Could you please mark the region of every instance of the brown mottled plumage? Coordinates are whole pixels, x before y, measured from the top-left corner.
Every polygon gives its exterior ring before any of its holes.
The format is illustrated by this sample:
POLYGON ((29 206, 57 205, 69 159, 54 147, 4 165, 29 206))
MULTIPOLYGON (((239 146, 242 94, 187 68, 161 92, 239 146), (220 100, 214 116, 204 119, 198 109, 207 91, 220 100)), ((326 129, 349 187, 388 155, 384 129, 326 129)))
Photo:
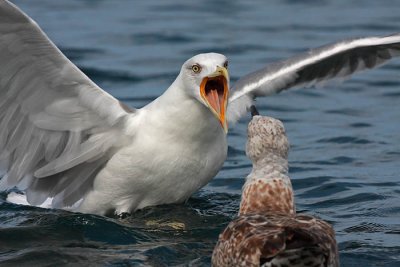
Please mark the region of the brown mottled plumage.
POLYGON ((243 187, 242 198, 240 206, 239 217, 232 221, 220 235, 219 240, 213 252, 212 261, 213 266, 264 266, 268 267, 299 266, 339 266, 337 247, 333 228, 326 222, 307 215, 296 215, 294 203, 292 186, 288 174, 288 158, 289 145, 283 125, 279 120, 262 116, 254 116, 248 127, 248 139, 246 153, 253 163, 253 170, 248 176, 243 187))

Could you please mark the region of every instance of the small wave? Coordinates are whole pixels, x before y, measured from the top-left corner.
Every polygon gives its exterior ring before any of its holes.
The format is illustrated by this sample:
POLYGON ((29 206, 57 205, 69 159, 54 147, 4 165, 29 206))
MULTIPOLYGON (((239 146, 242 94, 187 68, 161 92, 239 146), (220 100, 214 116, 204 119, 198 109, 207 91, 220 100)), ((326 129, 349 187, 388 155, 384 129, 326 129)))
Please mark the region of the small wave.
POLYGON ((224 54, 229 54, 240 55, 245 54, 248 52, 261 51, 265 51, 267 48, 263 45, 245 44, 243 45, 239 44, 237 45, 232 45, 224 47, 219 46, 215 46, 203 47, 201 49, 189 50, 185 51, 185 53, 192 54, 196 54, 208 52, 212 52, 224 54))
POLYGON ((325 113, 330 114, 336 114, 352 116, 357 116, 357 117, 361 116, 365 114, 365 111, 357 110, 358 109, 347 108, 343 108, 341 109, 337 109, 329 110, 325 111, 325 113))
POLYGON ((385 199, 386 197, 379 194, 373 193, 360 193, 349 196, 340 198, 338 196, 332 199, 321 201, 311 204, 309 205, 315 208, 317 207, 320 208, 333 207, 338 206, 347 205, 352 202, 353 206, 356 203, 371 202, 373 201, 385 199))
POLYGON ((165 43, 170 44, 195 42, 196 38, 186 35, 172 33, 166 32, 156 32, 154 33, 137 33, 131 36, 131 40, 136 44, 146 44, 165 43))
POLYGON ((400 97, 400 92, 390 92, 386 93, 383 93, 382 96, 387 97, 393 98, 394 97, 400 97))
POLYGON ((86 48, 80 48, 62 47, 61 45, 60 49, 67 57, 68 58, 73 61, 79 60, 86 59, 90 56, 94 56, 101 55, 105 53, 105 51, 100 49, 86 48))
POLYGON ((314 171, 321 170, 321 168, 315 167, 304 167, 294 166, 290 166, 289 168, 289 172, 292 173, 297 173, 310 171, 314 171))
POLYGON ((286 105, 273 105, 257 104, 257 108, 260 110, 274 111, 279 112, 297 112, 295 113, 302 112, 306 112, 307 110, 303 108, 297 108, 293 106, 286 105))
POLYGON ((321 139, 316 142, 321 143, 328 143, 345 144, 368 144, 372 143, 372 142, 366 139, 359 138, 350 136, 339 136, 341 137, 325 138, 321 139))
POLYGON ((245 179, 243 178, 220 178, 218 179, 213 179, 210 183, 211 186, 216 187, 225 187, 231 189, 237 190, 241 190, 242 187, 245 181, 245 179))
POLYGON ((315 176, 317 177, 313 177, 298 179, 292 179, 292 183, 295 190, 312 187, 315 186, 323 184, 332 180, 336 179, 336 177, 330 176, 315 176))
POLYGON ((392 88, 400 86, 399 85, 399 81, 397 80, 393 80, 393 81, 381 79, 380 80, 372 81, 368 81, 368 83, 367 84, 372 87, 390 87, 392 88))
POLYGON ((342 192, 347 191, 352 188, 357 188, 362 187, 354 183, 338 182, 331 182, 333 183, 328 183, 322 184, 312 188, 312 189, 308 190, 301 194, 301 197, 305 199, 308 198, 319 198, 328 196, 336 194, 342 192))
POLYGON ((352 163, 356 160, 352 158, 344 156, 338 156, 340 157, 335 157, 329 160, 321 160, 317 161, 301 162, 304 164, 308 164, 325 165, 339 165, 343 164, 352 163))
POLYGON ((343 231, 348 233, 359 232, 371 233, 384 232, 391 229, 389 227, 385 225, 376 223, 368 222, 361 222, 361 223, 344 229, 343 231))
POLYGON ((349 124, 349 127, 356 128, 365 128, 374 126, 372 124, 359 122, 360 123, 355 123, 349 124))
POLYGON ((230 158, 233 157, 237 156, 241 156, 241 158, 244 154, 245 156, 245 151, 242 149, 238 149, 232 146, 228 146, 228 154, 230 158))

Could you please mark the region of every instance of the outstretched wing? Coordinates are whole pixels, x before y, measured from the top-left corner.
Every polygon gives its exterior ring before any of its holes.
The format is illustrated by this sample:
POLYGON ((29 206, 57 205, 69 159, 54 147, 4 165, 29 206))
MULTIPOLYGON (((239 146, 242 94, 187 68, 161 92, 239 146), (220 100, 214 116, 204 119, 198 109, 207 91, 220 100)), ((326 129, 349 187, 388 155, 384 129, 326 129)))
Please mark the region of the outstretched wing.
POLYGON ((400 33, 384 37, 370 37, 347 40, 313 49, 308 52, 288 59, 284 61, 273 63, 257 71, 251 73, 241 78, 233 85, 228 107, 228 121, 235 122, 247 112, 256 97, 274 94, 290 88, 302 86, 310 86, 327 81, 327 80, 349 76, 355 72, 376 67, 384 63, 394 57, 400 55, 400 33))
POLYGON ((97 86, 63 55, 31 19, 11 3, 5 0, 0 0, 0 169, 5 173, 0 182, 0 190, 16 186, 26 191, 28 200, 32 205, 39 205, 49 197, 53 197, 53 207, 70 206, 83 197, 91 187, 94 177, 119 146, 123 145, 128 133, 124 130, 128 118, 135 116, 135 110, 129 110, 117 100, 97 86))

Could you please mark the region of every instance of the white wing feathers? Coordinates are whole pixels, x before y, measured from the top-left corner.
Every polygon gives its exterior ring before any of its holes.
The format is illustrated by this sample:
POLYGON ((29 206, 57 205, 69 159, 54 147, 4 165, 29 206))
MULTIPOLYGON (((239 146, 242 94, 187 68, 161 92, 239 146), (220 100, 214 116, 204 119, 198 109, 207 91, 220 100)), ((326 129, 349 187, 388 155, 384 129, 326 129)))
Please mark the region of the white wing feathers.
POLYGON ((347 77, 355 72, 376 67, 384 63, 394 57, 400 55, 400 34, 383 37, 371 37, 348 40, 325 46, 311 50, 307 53, 296 56, 284 61, 274 63, 269 65, 264 68, 249 74, 241 78, 233 85, 228 107, 228 120, 233 123, 246 113, 247 109, 252 105, 254 99, 259 96, 265 96, 277 93, 289 88, 303 86, 313 86, 317 84, 325 82, 331 79, 347 77))
POLYGON ((83 197, 91 187, 94 177, 116 149, 121 146, 126 138, 124 129, 126 118, 135 115, 133 110, 129 112, 117 100, 101 89, 88 78, 60 52, 33 21, 8 1, 0 0, 0 166, 7 173, 0 181, 0 190, 16 186, 26 191, 29 203, 39 205, 49 197, 53 197, 53 207, 70 206, 83 197))

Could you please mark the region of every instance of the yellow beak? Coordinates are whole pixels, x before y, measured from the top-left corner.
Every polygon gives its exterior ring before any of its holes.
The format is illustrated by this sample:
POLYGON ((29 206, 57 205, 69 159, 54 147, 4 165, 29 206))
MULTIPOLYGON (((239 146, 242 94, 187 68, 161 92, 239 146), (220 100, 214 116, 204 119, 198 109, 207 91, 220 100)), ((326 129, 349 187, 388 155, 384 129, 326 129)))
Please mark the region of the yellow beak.
POLYGON ((200 93, 205 102, 209 108, 217 118, 226 133, 228 132, 228 125, 226 119, 226 112, 228 101, 229 89, 228 85, 229 77, 228 71, 226 68, 218 66, 215 72, 204 78, 203 79, 200 85, 200 93))

